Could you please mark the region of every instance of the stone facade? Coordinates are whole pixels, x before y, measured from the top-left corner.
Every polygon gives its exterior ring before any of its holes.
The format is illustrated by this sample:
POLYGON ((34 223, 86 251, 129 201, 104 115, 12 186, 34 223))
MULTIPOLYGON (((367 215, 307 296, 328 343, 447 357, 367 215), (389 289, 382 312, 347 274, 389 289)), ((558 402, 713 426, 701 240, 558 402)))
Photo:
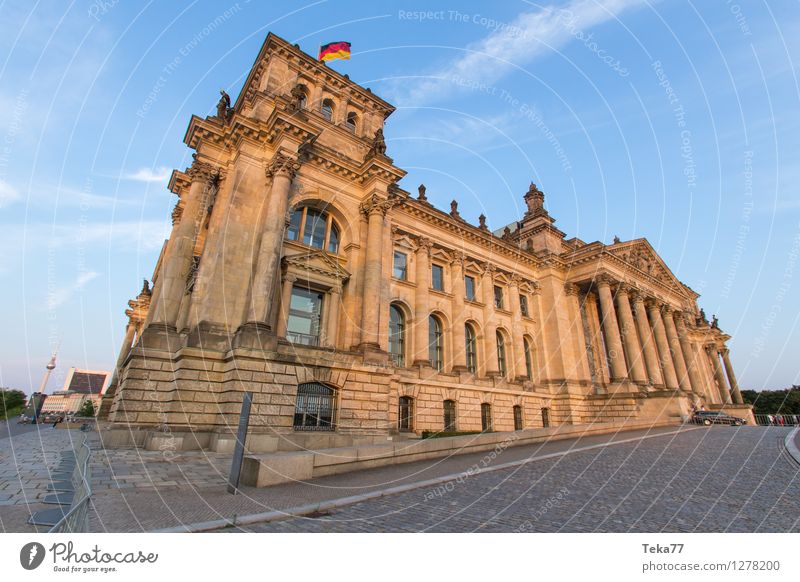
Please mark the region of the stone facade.
POLYGON ((173 213, 173 229, 155 268, 152 294, 148 286, 130 303, 129 322, 113 381, 101 412, 115 429, 146 428, 193 434, 191 446, 206 447, 235 431, 243 391, 254 392, 251 434, 301 435, 306 428, 362 437, 429 430, 510 430, 565 423, 576 424, 631 418, 682 417, 694 406, 742 404, 726 345, 728 337, 697 308, 697 294, 676 278, 645 239, 605 244, 565 238, 544 206, 544 194, 532 183, 523 197, 528 208, 521 220, 493 235, 481 215, 476 226, 461 216, 454 200, 448 213, 430 205, 423 185, 415 197, 396 184, 406 174, 387 156, 382 127, 393 106, 270 33, 233 108, 224 94, 215 117, 192 117, 184 142, 196 151, 191 167, 173 173, 169 187, 180 198, 173 213), (327 392, 322 411, 316 396, 300 396, 309 384, 327 392))

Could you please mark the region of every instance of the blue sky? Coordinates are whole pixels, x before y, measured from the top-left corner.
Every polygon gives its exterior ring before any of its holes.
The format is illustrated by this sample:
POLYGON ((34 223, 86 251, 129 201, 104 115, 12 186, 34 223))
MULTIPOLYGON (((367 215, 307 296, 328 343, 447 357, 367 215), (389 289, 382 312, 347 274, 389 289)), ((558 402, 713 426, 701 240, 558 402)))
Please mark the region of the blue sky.
POLYGON ((181 142, 191 114, 212 115, 221 86, 235 98, 269 30, 314 53, 321 43, 350 40, 353 59, 330 64, 398 106, 386 127, 389 156, 410 173, 401 184, 412 192, 424 181, 429 199, 442 209, 458 198, 461 215, 474 222, 483 211, 493 229, 520 218, 523 194, 532 179, 547 195, 546 205, 562 230, 586 241, 647 237, 679 278, 701 294, 700 304, 731 336, 732 357, 743 388, 781 388, 800 381, 798 360, 800 267, 800 165, 800 86, 792 62, 800 53, 800 14, 796 2, 573 1, 564 3, 484 2, 143 2, 0 2, 0 265, 3 330, 0 336, 0 386, 37 389, 51 349, 61 340, 59 365, 47 389, 58 389, 69 366, 111 369, 124 331, 126 303, 152 273, 176 198, 165 189, 170 169, 187 167, 191 153, 181 142))

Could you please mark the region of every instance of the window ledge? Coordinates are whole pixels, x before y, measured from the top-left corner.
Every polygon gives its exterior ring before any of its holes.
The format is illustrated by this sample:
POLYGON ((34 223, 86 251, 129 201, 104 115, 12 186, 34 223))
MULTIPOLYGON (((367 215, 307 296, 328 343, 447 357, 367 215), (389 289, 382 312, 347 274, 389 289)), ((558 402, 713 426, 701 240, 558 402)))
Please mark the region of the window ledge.
POLYGON ((449 298, 453 298, 453 294, 442 290, 438 290, 433 288, 429 288, 429 292, 449 298))

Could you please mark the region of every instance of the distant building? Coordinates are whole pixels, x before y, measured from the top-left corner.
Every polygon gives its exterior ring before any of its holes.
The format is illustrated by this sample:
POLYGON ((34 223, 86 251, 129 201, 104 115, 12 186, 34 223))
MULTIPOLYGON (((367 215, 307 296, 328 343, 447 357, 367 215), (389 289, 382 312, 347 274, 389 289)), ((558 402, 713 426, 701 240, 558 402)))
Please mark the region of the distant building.
POLYGON ((63 390, 84 394, 103 394, 110 378, 110 372, 104 371, 83 370, 71 367, 66 377, 63 390))
POLYGON ((27 418, 38 419, 41 413, 42 408, 47 396, 47 395, 40 392, 34 392, 31 396, 23 413, 27 418))

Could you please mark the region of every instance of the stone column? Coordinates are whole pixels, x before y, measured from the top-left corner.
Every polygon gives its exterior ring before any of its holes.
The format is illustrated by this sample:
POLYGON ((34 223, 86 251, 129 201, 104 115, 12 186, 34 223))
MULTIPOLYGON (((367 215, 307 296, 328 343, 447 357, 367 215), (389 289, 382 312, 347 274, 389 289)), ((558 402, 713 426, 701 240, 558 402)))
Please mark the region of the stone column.
POLYGON ((729 356, 729 349, 724 349, 721 351, 725 369, 730 386, 732 395, 733 403, 738 404, 744 404, 743 399, 738 384, 729 356))
POLYGON ((415 277, 416 289, 415 289, 413 346, 414 360, 413 365, 429 366, 431 364, 429 354, 429 303, 430 271, 431 267, 430 258, 431 241, 421 236, 417 242, 417 247, 415 257, 415 277))
POLYGON ((298 279, 295 275, 287 272, 283 279, 281 297, 281 312, 277 324, 276 335, 282 338, 286 337, 293 284, 298 279))
POLYGON ((662 318, 660 305, 656 301, 652 300, 647 303, 647 305, 656 345, 663 374, 665 387, 670 390, 677 390, 679 385, 672 358, 664 325, 662 318))
POLYGON ((520 302, 520 278, 516 275, 511 278, 511 284, 509 287, 509 299, 512 316, 511 326, 512 346, 506 346, 507 358, 512 361, 513 369, 509 370, 513 379, 515 376, 518 381, 528 381, 527 377, 524 353, 524 333, 520 302))
POLYGON ((696 395, 704 396, 703 383, 696 358, 696 354, 688 337, 685 319, 685 314, 682 312, 675 312, 674 314, 677 333, 687 368, 688 375, 692 390, 696 395))
POLYGON ((591 380, 591 374, 588 363, 588 359, 589 355, 586 348, 586 340, 584 332, 583 321, 581 315, 579 289, 578 285, 571 283, 566 283, 564 287, 570 322, 570 333, 573 338, 574 352, 578 359, 575 363, 574 370, 576 377, 580 380, 591 380))
POLYGON ((617 303, 617 309, 620 319, 622 336, 625 343, 629 364, 630 376, 633 381, 639 384, 647 384, 647 377, 645 371, 641 346, 634 324, 627 287, 623 282, 618 286, 616 295, 617 303))
POLYGON ((361 348, 380 352, 379 335, 380 309, 380 298, 382 282, 382 264, 383 226, 385 214, 388 209, 386 201, 374 194, 371 199, 362 204, 361 211, 367 216, 368 224, 366 247, 366 258, 364 266, 361 335, 361 348))
POLYGON ((338 338, 339 311, 340 307, 342 289, 340 285, 335 285, 328 294, 328 307, 327 326, 324 345, 327 347, 336 347, 338 338))
POLYGON ((664 380, 659 362, 652 330, 649 323, 647 314, 642 296, 638 293, 633 293, 632 298, 636 315, 636 321, 643 349, 642 350, 650 383, 657 387, 664 388, 664 380))
POLYGON ((606 351, 602 335, 600 318, 598 312, 597 298, 596 294, 591 291, 587 293, 585 301, 585 307, 591 335, 595 358, 595 364, 599 382, 606 384, 609 380, 610 374, 608 367, 608 362, 606 356, 606 351))
POLYGON ((464 255, 458 255, 453 263, 452 275, 453 309, 452 319, 453 323, 453 346, 452 350, 453 358, 453 371, 458 372, 464 372, 468 371, 466 358, 465 335, 465 310, 464 303, 465 299, 464 262, 464 255))
POLYGON ((187 172, 192 179, 180 220, 173 232, 173 239, 167 246, 167 252, 159 278, 160 289, 151 322, 161 324, 169 328, 175 328, 186 287, 186 279, 190 270, 197 232, 207 190, 219 176, 219 170, 210 164, 195 160, 187 172))
POLYGON ((273 322, 272 311, 272 300, 275 295, 275 286, 280 276, 280 264, 291 183, 300 166, 296 159, 284 152, 279 151, 274 156, 266 172, 267 177, 272 179, 270 193, 263 209, 265 213, 253 279, 247 324, 270 330, 273 322))
POLYGON ((692 390, 685 360, 673 317, 673 310, 669 305, 663 305, 663 319, 668 342, 674 366, 680 389, 690 393, 692 390))
POLYGON ((613 299, 611 292, 609 279, 605 276, 601 275, 595 280, 599 295, 602 313, 602 321, 605 332, 606 345, 610 362, 612 381, 621 381, 627 379, 627 372, 622 344, 613 299))
POLYGON ((484 308, 483 334, 484 352, 484 374, 487 376, 499 376, 499 370, 497 358, 496 319, 494 299, 494 285, 493 281, 494 265, 487 263, 484 268, 481 284, 483 294, 484 308))
POLYGON ((732 403, 726 379, 719 358, 719 354, 716 346, 709 346, 707 349, 707 353, 712 362, 714 373, 722 403, 725 404, 730 404, 732 403))

